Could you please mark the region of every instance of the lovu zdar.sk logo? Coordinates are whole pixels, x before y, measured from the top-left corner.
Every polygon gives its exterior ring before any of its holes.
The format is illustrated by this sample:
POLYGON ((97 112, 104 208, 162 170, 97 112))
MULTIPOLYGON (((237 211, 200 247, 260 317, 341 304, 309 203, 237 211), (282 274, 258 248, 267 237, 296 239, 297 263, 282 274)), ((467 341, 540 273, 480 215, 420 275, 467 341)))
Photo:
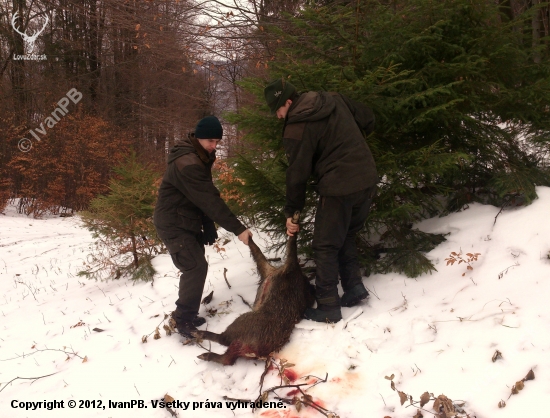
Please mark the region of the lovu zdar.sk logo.
POLYGON ((16 25, 16 21, 18 16, 18 11, 13 16, 11 21, 13 29, 20 35, 22 36, 27 54, 23 55, 14 55, 14 60, 46 60, 47 58, 44 54, 40 55, 37 54, 37 50, 35 43, 38 37, 44 30, 49 21, 48 16, 45 16, 45 21, 41 29, 38 30, 31 35, 26 34, 26 29, 23 33, 18 29, 16 25))

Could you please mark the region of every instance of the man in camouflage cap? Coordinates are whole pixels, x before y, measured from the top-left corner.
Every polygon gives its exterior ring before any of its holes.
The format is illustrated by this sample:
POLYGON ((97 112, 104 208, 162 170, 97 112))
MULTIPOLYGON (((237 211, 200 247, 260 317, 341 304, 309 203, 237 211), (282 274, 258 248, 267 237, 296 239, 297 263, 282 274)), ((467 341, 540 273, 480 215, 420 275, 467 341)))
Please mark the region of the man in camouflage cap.
POLYGON ((291 222, 292 214, 303 209, 305 202, 306 185, 310 177, 314 177, 316 189, 320 195, 314 225, 313 247, 316 266, 316 291, 317 309, 309 308, 304 315, 307 319, 322 322, 336 322, 342 319, 341 306, 348 307, 357 305, 369 295, 363 283, 357 256, 355 237, 363 226, 368 214, 378 178, 374 160, 364 137, 373 131, 374 115, 371 109, 340 94, 327 92, 310 92, 299 94, 291 83, 281 78, 271 82, 264 91, 266 101, 272 112, 285 121, 283 136, 284 145, 289 165, 286 172, 286 204, 285 209, 287 234, 291 236, 298 232, 299 226, 291 222), (339 275, 344 293, 340 299, 337 288, 339 275))

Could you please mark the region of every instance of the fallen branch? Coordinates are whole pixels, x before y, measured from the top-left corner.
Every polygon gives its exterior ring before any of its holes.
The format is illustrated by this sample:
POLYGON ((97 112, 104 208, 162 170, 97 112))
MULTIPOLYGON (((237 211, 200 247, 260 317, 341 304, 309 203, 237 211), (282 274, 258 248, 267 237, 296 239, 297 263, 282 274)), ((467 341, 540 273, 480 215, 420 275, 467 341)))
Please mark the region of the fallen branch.
POLYGON ((308 378, 312 377, 318 380, 314 384, 309 383, 293 384, 288 383, 272 387, 262 392, 264 379, 269 369, 271 363, 278 369, 278 373, 281 378, 281 381, 290 382, 284 373, 285 368, 294 366, 293 364, 289 363, 285 360, 281 360, 281 364, 277 364, 271 354, 266 360, 265 368, 260 381, 260 394, 254 402, 265 402, 271 392, 275 395, 275 399, 279 400, 289 405, 294 405, 297 411, 300 412, 302 405, 313 408, 328 418, 339 418, 338 415, 322 407, 314 402, 312 396, 306 393, 301 388, 305 386, 309 386, 304 390, 309 390, 318 384, 328 382, 328 372, 324 379, 310 375, 305 376, 302 378, 308 378), (298 390, 302 396, 299 398, 295 396, 291 398, 283 398, 277 395, 276 390, 292 388, 298 390))
POLYGON ((33 295, 34 299, 38 302, 38 301, 34 293, 28 284, 24 282, 20 281, 16 281, 16 283, 19 283, 25 285, 29 290, 32 295, 33 295))
POLYGON ((231 289, 231 286, 228 281, 226 274, 228 270, 226 269, 228 268, 224 268, 224 273, 223 271, 224 278, 227 284, 229 289, 231 289))
POLYGON ((38 352, 47 351, 56 351, 65 353, 68 356, 73 355, 80 358, 80 359, 84 360, 84 358, 80 356, 73 350, 71 351, 73 352, 68 352, 64 350, 60 349, 51 349, 45 348, 47 349, 35 349, 35 351, 28 354, 19 355, 15 357, 1 360, 0 361, 8 361, 16 359, 23 358, 30 356, 38 352))
POLYGON ((253 309, 253 306, 248 302, 239 294, 237 295, 242 299, 243 303, 247 305, 250 309, 253 309))
POLYGON ((4 386, 4 387, 0 389, 0 392, 2 392, 8 385, 14 381, 19 379, 26 380, 33 380, 33 382, 31 384, 35 381, 39 379, 51 376, 56 374, 60 372, 56 372, 47 375, 36 377, 17 377, 11 380, 7 383, 4 386))

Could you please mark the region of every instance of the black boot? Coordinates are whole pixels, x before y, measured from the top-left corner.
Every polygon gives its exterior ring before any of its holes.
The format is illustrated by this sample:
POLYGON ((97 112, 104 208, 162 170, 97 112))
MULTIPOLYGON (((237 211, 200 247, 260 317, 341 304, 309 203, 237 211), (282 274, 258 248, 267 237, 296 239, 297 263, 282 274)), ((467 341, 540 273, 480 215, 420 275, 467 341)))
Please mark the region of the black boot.
POLYGON ((342 318, 340 306, 337 296, 329 296, 322 298, 317 298, 317 308, 308 308, 304 313, 304 318, 318 322, 329 323, 335 323, 341 320, 342 318))
POLYGON ((206 321, 204 317, 201 317, 197 315, 191 322, 196 327, 198 327, 206 323, 206 321))
POLYGON ((198 331, 196 327, 202 325, 206 322, 204 318, 196 316, 191 320, 187 318, 182 316, 178 316, 177 311, 171 312, 170 324, 176 329, 179 334, 188 338, 193 338, 191 333, 198 331))
POLYGON ((193 322, 176 322, 176 327, 179 334, 189 339, 194 338, 192 334, 194 332, 198 331, 193 322))
POLYGON ((304 318, 318 322, 329 323, 336 323, 342 319, 341 311, 340 307, 333 308, 329 310, 324 310, 319 307, 317 308, 308 308, 304 313, 304 318))
POLYGON ((352 307, 357 305, 363 300, 367 298, 369 294, 362 282, 356 285, 345 291, 341 298, 341 306, 348 307, 352 307))

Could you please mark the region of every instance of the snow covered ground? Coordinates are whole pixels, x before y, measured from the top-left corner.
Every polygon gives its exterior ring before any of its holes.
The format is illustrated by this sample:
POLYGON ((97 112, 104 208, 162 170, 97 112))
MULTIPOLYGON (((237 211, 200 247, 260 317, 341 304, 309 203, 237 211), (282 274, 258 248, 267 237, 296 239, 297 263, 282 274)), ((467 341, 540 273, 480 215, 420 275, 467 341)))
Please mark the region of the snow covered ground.
MULTIPOLYGON (((401 406, 398 392, 391 389, 391 375, 396 389, 418 401, 424 392, 464 402, 463 411, 479 418, 550 417, 544 404, 550 394, 550 263, 550 188, 539 187, 539 198, 532 205, 503 211, 494 223, 499 208, 474 204, 462 212, 421 222, 418 227, 427 232, 450 233, 447 240, 429 254, 439 272, 411 280, 399 274, 374 275, 363 280, 373 294, 360 308, 343 308, 346 321, 332 326, 301 321, 278 357, 294 364, 286 372, 292 384, 316 382, 310 375, 329 379, 307 390, 318 404, 344 418, 414 417, 418 410, 408 402, 401 406), (480 254, 469 270, 466 263, 446 265, 451 252, 480 254), (536 379, 524 381, 524 389, 511 396, 512 387, 532 370, 536 379)), ((167 336, 162 328, 164 315, 172 311, 177 294, 178 273, 167 254, 153 260, 158 273, 153 283, 132 283, 124 279, 100 283, 77 277, 91 248, 91 234, 80 226, 77 218, 32 219, 16 214, 11 206, 0 217, 0 417, 172 417, 262 417, 266 418, 323 417, 321 413, 306 407, 297 412, 294 406, 256 410, 227 407, 225 397, 252 401, 259 396, 259 383, 264 367, 263 361, 239 359, 235 366, 222 366, 195 358, 205 350, 195 345, 183 345, 184 338, 178 335, 167 336), (178 402, 168 410, 157 403, 167 394, 178 402), (155 327, 160 326, 161 339, 153 339, 155 327), (119 408, 134 400, 133 408, 119 408), (76 408, 70 408, 68 401, 76 401, 76 408), (142 342, 143 335, 149 335, 147 344, 142 342)), ((206 248, 210 266, 204 296, 214 290, 213 301, 200 312, 215 308, 218 314, 208 318, 208 329, 218 333, 248 308, 241 299, 253 302, 257 277, 248 249, 233 237, 220 255, 212 247, 206 248), (226 286, 224 269, 231 287, 226 286)), ((265 378, 263 390, 282 384, 274 369, 265 378)), ((276 391, 283 398, 293 398, 295 387, 276 391)), ((432 400, 424 406, 423 417, 433 417, 432 400)), ((211 350, 221 353, 226 349, 212 342, 211 350)), ((261 234, 255 233, 256 243, 262 244, 261 234)), ((271 393, 267 401, 277 401, 271 393)))

